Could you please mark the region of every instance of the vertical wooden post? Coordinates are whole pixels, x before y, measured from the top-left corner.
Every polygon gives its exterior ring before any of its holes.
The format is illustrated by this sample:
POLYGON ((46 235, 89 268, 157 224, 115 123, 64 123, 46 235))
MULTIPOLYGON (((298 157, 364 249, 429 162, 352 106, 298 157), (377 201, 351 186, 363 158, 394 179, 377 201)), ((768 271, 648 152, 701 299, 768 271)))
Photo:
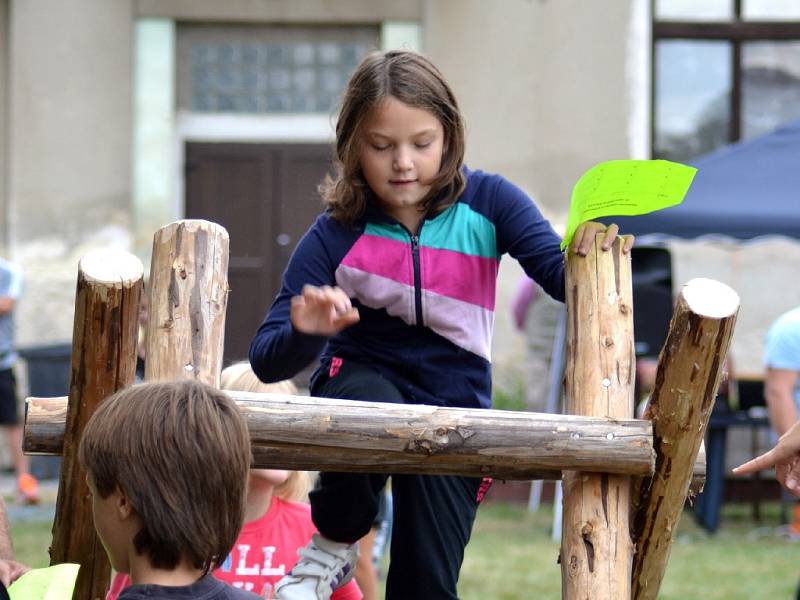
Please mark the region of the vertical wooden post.
MULTIPOLYGON (((567 333, 567 354, 565 375, 567 412, 571 414, 624 418, 632 417, 635 358, 633 344, 632 295, 630 256, 622 253, 622 243, 618 238, 610 252, 601 251, 602 236, 597 236, 593 250, 585 258, 568 253, 566 269, 567 333)), ((563 474, 563 526, 560 558, 562 574, 562 597, 566 600, 626 600, 630 598, 630 575, 633 550, 629 532, 630 477, 624 476, 570 471, 563 474)))
POLYGON ((229 288, 227 278, 229 251, 229 239, 227 231, 220 225, 205 220, 182 220, 158 229, 154 237, 149 286, 149 317, 146 331, 145 380, 157 381, 193 378, 218 387, 223 356, 225 315, 229 288))
POLYGON ((667 339, 660 355, 654 388, 645 416, 652 419, 654 427, 654 447, 657 455, 655 472, 652 478, 638 480, 634 489, 632 507, 632 535, 637 547, 632 570, 632 590, 634 600, 656 600, 662 582, 674 537, 690 484, 692 471, 714 403, 739 306, 739 296, 725 284, 708 279, 695 279, 688 282, 679 294, 667 339))
POLYGON ((96 408, 106 397, 134 381, 139 301, 142 288, 143 270, 141 262, 128 252, 98 251, 84 255, 79 264, 74 321, 70 384, 62 463, 50 554, 52 563, 72 562, 81 564, 74 597, 78 599, 104 599, 110 580, 110 567, 105 551, 95 533, 90 498, 83 470, 78 463, 77 451, 83 429, 96 408))

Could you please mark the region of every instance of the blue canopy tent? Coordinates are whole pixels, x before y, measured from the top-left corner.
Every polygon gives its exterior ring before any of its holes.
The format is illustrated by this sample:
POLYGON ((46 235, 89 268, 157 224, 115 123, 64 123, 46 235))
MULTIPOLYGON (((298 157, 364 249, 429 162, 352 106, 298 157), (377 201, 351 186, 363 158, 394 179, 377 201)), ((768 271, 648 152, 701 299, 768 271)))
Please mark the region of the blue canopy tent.
MULTIPOLYGON (((635 234, 644 242, 665 237, 695 238, 723 236, 744 241, 767 235, 781 235, 800 240, 800 118, 764 135, 732 144, 690 162, 699 170, 682 204, 649 214, 632 217, 612 217, 603 221, 618 223, 622 232, 635 234)), ((712 533, 719 527, 719 513, 724 491, 726 429, 734 426, 757 427, 769 426, 764 414, 757 416, 746 410, 748 405, 763 403, 760 388, 746 400, 740 384, 740 410, 726 410, 726 404, 717 402, 709 424, 707 443, 707 479, 704 492, 695 500, 694 511, 699 523, 712 533)))
POLYGON ((633 217, 616 217, 603 220, 618 223, 622 232, 644 236, 648 234, 659 234, 691 239, 706 235, 720 235, 745 240, 764 235, 781 235, 800 239, 800 118, 767 134, 732 144, 690 162, 699 170, 682 204, 649 214, 633 217))

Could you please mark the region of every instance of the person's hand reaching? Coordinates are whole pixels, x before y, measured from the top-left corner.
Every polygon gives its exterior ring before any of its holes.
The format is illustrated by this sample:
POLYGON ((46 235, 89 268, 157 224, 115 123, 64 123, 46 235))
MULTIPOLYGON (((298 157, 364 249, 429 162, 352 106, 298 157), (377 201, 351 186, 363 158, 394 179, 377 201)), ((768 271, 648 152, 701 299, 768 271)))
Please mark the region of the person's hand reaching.
POLYGON ((800 422, 796 422, 785 434, 780 437, 775 447, 767 452, 732 470, 736 475, 748 474, 775 466, 776 478, 783 487, 795 496, 800 497, 800 422))
POLYGON ((7 589, 13 582, 30 569, 31 568, 13 560, 0 559, 0 582, 1 580, 7 589))

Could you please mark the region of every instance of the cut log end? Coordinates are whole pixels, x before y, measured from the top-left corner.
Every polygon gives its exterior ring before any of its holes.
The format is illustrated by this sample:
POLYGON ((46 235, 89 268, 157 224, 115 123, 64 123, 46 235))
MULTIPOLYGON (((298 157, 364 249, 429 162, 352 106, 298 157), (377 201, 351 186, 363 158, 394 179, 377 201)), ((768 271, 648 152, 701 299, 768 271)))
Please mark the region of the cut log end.
POLYGON ((158 232, 165 232, 171 230, 182 229, 193 234, 199 231, 206 231, 210 232, 214 235, 219 235, 225 240, 229 239, 229 235, 225 227, 211 221, 200 219, 184 219, 169 224, 161 228, 158 232))
POLYGON ((142 263, 138 258, 129 252, 113 249, 92 250, 82 257, 79 263, 79 269, 87 280, 105 284, 114 284, 125 287, 143 278, 144 271, 142 263))
POLYGON ((686 283, 682 290, 683 297, 692 311, 696 314, 710 318, 719 319, 729 317, 737 312, 740 302, 738 294, 726 284, 708 278, 695 278, 686 283))

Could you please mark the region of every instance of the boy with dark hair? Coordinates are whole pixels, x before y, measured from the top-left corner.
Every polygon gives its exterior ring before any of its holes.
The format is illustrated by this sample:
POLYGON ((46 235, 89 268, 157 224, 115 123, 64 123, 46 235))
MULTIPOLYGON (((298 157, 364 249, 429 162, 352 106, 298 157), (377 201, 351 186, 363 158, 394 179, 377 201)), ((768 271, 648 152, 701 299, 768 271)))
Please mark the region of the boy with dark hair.
POLYGON ((228 555, 242 526, 251 453, 247 427, 234 402, 221 392, 197 381, 147 383, 128 388, 108 398, 90 419, 80 443, 79 458, 87 473, 87 480, 92 496, 94 524, 114 570, 130 574, 133 584, 119 596, 119 600, 158 599, 249 600, 257 597, 215 579, 210 573, 228 555))

